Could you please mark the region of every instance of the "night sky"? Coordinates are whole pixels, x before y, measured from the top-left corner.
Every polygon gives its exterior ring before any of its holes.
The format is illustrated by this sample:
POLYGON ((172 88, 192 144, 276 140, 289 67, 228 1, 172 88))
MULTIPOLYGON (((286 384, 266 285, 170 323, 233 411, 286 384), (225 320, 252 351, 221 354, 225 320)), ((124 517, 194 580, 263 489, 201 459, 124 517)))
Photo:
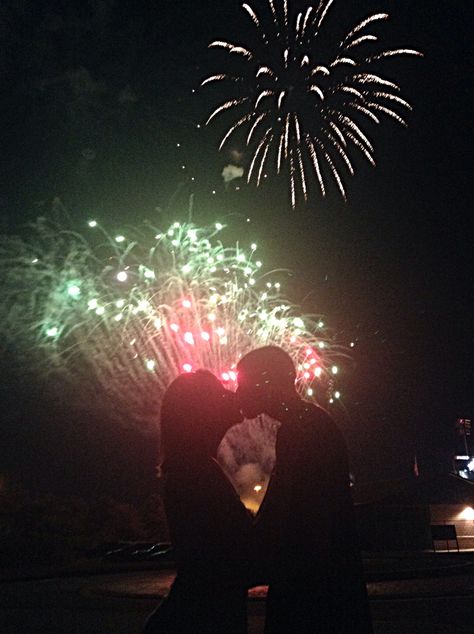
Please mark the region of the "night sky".
MULTIPOLYGON (((2 135, 0 208, 2 229, 10 233, 49 209, 55 198, 60 200, 77 226, 94 216, 112 228, 144 219, 160 222, 187 219, 189 195, 194 194, 194 221, 228 223, 224 240, 257 241, 266 267, 287 267, 294 273, 284 281, 291 300, 302 302, 305 312, 320 311, 343 342, 358 342, 341 383, 345 406, 336 413, 347 439, 354 472, 360 480, 402 477, 411 473, 415 452, 422 472, 447 471, 455 445, 454 422, 457 417, 473 417, 472 311, 473 237, 471 217, 472 123, 472 3, 460 0, 336 0, 325 28, 347 31, 360 17, 386 10, 392 18, 378 29, 385 48, 409 47, 423 51, 426 57, 389 59, 384 67, 415 109, 407 116, 408 130, 386 119, 380 126, 366 125, 375 144, 377 168, 355 159, 356 175, 345 179, 349 199, 344 203, 333 184, 323 200, 314 185, 308 203, 290 210, 286 181, 270 176, 257 191, 254 184, 225 188, 221 176, 224 165, 238 161, 247 169, 251 156, 242 144, 232 143, 220 155, 216 150, 225 127, 219 124, 207 128, 203 125, 219 93, 198 89, 201 79, 225 66, 226 56, 206 49, 213 39, 235 39, 247 44, 247 21, 236 0, 224 0, 220 3, 122 0, 52 2, 4 0, 0 11, 2 95, 1 102, 2 135)), ((134 430, 116 429, 94 420, 94 426, 58 423, 68 419, 67 406, 37 407, 41 396, 11 372, 4 384, 3 468, 28 484, 60 485, 68 490, 98 489, 127 497, 152 480, 155 445, 134 430)))

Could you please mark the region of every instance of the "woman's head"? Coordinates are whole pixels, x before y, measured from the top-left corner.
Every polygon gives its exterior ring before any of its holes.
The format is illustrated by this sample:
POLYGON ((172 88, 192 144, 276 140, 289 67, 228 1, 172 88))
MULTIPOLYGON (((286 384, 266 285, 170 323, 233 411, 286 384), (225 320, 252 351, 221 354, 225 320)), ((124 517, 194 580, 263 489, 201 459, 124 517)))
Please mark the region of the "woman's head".
POLYGON ((228 429, 242 420, 234 394, 224 388, 218 379, 210 372, 201 370, 196 372, 183 374, 177 377, 170 385, 164 395, 161 411, 161 428, 164 453, 166 461, 175 460, 190 454, 215 453, 220 442, 228 429))

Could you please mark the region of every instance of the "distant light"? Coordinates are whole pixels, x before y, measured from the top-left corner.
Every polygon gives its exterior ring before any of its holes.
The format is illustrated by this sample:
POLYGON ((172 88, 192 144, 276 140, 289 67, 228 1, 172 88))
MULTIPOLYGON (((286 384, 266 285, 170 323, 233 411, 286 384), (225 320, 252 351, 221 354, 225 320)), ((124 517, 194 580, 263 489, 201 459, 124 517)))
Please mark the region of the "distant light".
POLYGON ((209 341, 210 339, 210 334, 208 332, 204 331, 202 332, 201 333, 201 338, 205 341, 209 341))
POLYGON ((188 299, 186 299, 182 301, 182 306, 185 308, 191 308, 192 304, 192 302, 188 299))
POLYGON ((38 263, 39 259, 38 258, 34 258, 32 261, 32 264, 34 264, 38 263))
POLYGON ((256 265, 259 269, 262 265, 262 262, 260 261, 256 261, 256 265))
POLYGON ((182 369, 185 370, 183 371, 188 373, 192 372, 192 365, 190 363, 186 363, 184 365, 183 363, 182 369))
POLYGON ((333 367, 332 365, 331 371, 333 375, 336 375, 338 372, 338 367, 334 365, 333 367))
POLYGON ((96 311, 95 311, 98 316, 100 316, 104 314, 105 312, 105 308, 101 306, 97 307, 96 311))
POLYGON ((155 367, 156 363, 154 360, 147 360, 145 366, 146 364, 146 368, 150 371, 153 371, 155 367))
POLYGON ((97 308, 98 303, 97 299, 92 299, 88 301, 88 308, 91 310, 93 310, 97 308))
MULTIPOLYGON (((221 230, 224 228, 222 224, 220 223, 215 223, 215 226, 216 230, 220 231, 221 230)), ((215 191, 212 192, 215 193, 215 191)))
POLYGON ((312 396, 313 394, 313 390, 312 388, 308 388, 307 390, 307 394, 308 396, 312 396))
POLYGON ((216 329, 216 333, 220 336, 224 336, 225 334, 225 329, 223 327, 219 327, 216 329))
POLYGON ((351 348, 354 348, 355 344, 354 342, 351 342, 350 345, 351 348))
POLYGON ((228 373, 227 372, 223 372, 221 375, 222 380, 226 382, 228 382, 230 379, 230 377, 228 373))
POLYGON ((255 285, 256 281, 255 279, 251 278, 250 280, 249 278, 249 283, 251 286, 255 285))
POLYGON ((232 381, 236 381, 237 379, 237 373, 233 371, 229 371, 229 376, 232 381))
POLYGON ((121 313, 119 313, 115 315, 114 320, 118 322, 122 320, 123 316, 123 314, 121 313))
POLYGON ((339 399, 341 395, 339 391, 337 391, 334 393, 334 397, 337 399, 339 399))
POLYGON ((155 328, 159 329, 160 328, 162 327, 163 323, 161 319, 160 318, 156 318, 153 323, 155 328))
POLYGON ((155 277, 155 272, 149 269, 145 269, 144 274, 145 277, 149 279, 154 279, 155 277))
POLYGON ((274 285, 276 289, 280 289, 281 285, 278 281, 277 283, 274 284, 276 285, 274 285))
POLYGON ((333 404, 334 403, 334 399, 332 398, 330 398, 329 401, 330 404, 333 404))
POLYGON ((173 223, 173 228, 177 229, 178 228, 180 227, 180 223, 176 221, 176 222, 173 223))
POLYGON ((262 485, 255 485, 253 489, 254 489, 255 492, 260 493, 258 492, 262 491, 262 485))
POLYGON ((118 243, 121 243, 125 241, 125 237, 122 235, 120 235, 115 237, 115 241, 118 243))
POLYGON ((325 347, 325 343, 322 341, 321 340, 318 344, 318 346, 320 349, 324 349, 325 347))
POLYGON ((251 248, 254 252, 257 248, 257 244, 256 243, 253 243, 251 244, 251 248))
POLYGON ((92 228, 95 228, 97 225, 97 221, 93 220, 91 220, 88 222, 88 226, 92 228))
POLYGON ((172 245, 176 247, 179 246, 179 241, 178 239, 174 239, 173 241, 172 239, 172 245))
POLYGON ((140 300, 137 305, 137 310, 145 312, 149 307, 150 305, 148 301, 146 300, 140 300))
POLYGON ((124 271, 120 271, 117 275, 117 280, 121 282, 125 282, 128 278, 128 276, 126 272, 124 271))
POLYGON ((170 324, 170 329, 175 332, 178 332, 179 330, 179 325, 175 323, 171 323, 173 324, 170 324))
POLYGON ((320 377, 322 373, 322 369, 321 367, 317 367, 314 371, 314 375, 318 378, 320 377))
POLYGON ((458 518, 460 519, 469 520, 473 520, 474 522, 474 509, 470 506, 468 506, 464 508, 464 510, 459 514, 458 518))
POLYGON ((317 325, 319 328, 323 328, 324 327, 324 323, 323 321, 319 321, 317 325))
POLYGON ((57 327, 51 327, 46 330, 46 335, 49 337, 54 337, 58 334, 59 330, 57 327))
POLYGON ((298 317, 297 317, 293 319, 293 325, 298 328, 304 328, 304 323, 302 319, 298 317))
POLYGON ((118 308, 122 308, 125 304, 125 301, 122 299, 120 299, 115 302, 115 306, 118 308))

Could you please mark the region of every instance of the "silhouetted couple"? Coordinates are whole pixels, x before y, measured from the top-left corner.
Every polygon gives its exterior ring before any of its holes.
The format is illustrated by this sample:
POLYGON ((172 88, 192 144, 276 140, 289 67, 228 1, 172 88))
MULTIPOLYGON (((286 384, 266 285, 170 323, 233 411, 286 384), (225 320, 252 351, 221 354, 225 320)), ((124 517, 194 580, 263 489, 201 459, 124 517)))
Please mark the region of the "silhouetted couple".
POLYGON ((165 504, 172 542, 176 551, 177 575, 168 598, 148 620, 143 633, 196 634, 245 634, 247 630, 246 600, 248 587, 269 583, 264 634, 371 633, 372 629, 365 584, 357 542, 345 443, 334 422, 324 410, 302 400, 295 390, 296 373, 292 360, 281 348, 271 346, 251 351, 238 364, 238 389, 236 394, 226 390, 215 376, 205 370, 181 375, 171 384, 164 396, 161 414, 162 438, 165 455, 165 504), (219 444, 229 428, 245 418, 254 418, 264 413, 280 423, 276 445, 276 462, 265 498, 255 519, 245 508, 215 458, 219 444))

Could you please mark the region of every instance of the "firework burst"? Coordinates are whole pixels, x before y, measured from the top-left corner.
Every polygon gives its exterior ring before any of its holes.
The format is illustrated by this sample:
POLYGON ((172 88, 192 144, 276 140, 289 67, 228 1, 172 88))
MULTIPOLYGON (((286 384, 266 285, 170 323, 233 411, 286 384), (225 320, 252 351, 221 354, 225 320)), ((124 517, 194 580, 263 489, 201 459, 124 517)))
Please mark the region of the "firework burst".
POLYGON ((370 30, 389 17, 387 13, 376 13, 364 19, 332 47, 321 47, 327 17, 334 0, 322 0, 317 8, 308 6, 304 11, 292 14, 288 1, 269 0, 257 10, 245 2, 242 7, 257 31, 258 43, 252 50, 239 44, 218 40, 211 43, 210 48, 223 49, 241 61, 235 74, 219 73, 206 78, 201 84, 225 83, 232 96, 214 109, 207 121, 207 125, 226 111, 234 112, 234 120, 222 138, 219 149, 237 132, 245 130, 245 143, 252 148, 253 154, 247 174, 248 183, 254 178, 258 187, 268 166, 274 165, 278 174, 285 168, 289 176, 291 206, 295 207, 298 188, 306 201, 308 194, 308 175, 313 171, 323 197, 326 192, 326 171, 334 179, 345 200, 346 194, 341 174, 343 169, 353 175, 355 170, 350 155, 352 150, 359 152, 370 164, 375 165, 373 144, 364 130, 366 122, 379 124, 382 117, 387 117, 406 127, 403 112, 412 108, 400 95, 400 87, 379 71, 380 64, 387 58, 403 55, 421 56, 420 52, 405 48, 380 50, 377 36, 370 30))
POLYGON ((218 223, 207 228, 175 222, 163 232, 147 224, 140 231, 131 228, 122 234, 108 235, 96 221, 89 221, 89 235, 64 230, 42 219, 34 226, 28 239, 3 237, 0 241, 0 265, 3 301, 0 311, 0 328, 3 340, 13 342, 25 368, 59 380, 59 385, 70 384, 84 401, 84 394, 113 405, 114 412, 125 421, 153 429, 162 394, 174 377, 201 367, 210 369, 230 388, 235 387, 237 362, 249 349, 268 344, 280 345, 290 352, 298 368, 297 386, 300 392, 323 403, 340 397, 334 390, 337 359, 344 353, 333 344, 321 319, 314 316, 300 316, 296 307, 283 296, 278 272, 265 273, 257 255, 257 245, 225 247, 217 236, 225 227, 218 223))

